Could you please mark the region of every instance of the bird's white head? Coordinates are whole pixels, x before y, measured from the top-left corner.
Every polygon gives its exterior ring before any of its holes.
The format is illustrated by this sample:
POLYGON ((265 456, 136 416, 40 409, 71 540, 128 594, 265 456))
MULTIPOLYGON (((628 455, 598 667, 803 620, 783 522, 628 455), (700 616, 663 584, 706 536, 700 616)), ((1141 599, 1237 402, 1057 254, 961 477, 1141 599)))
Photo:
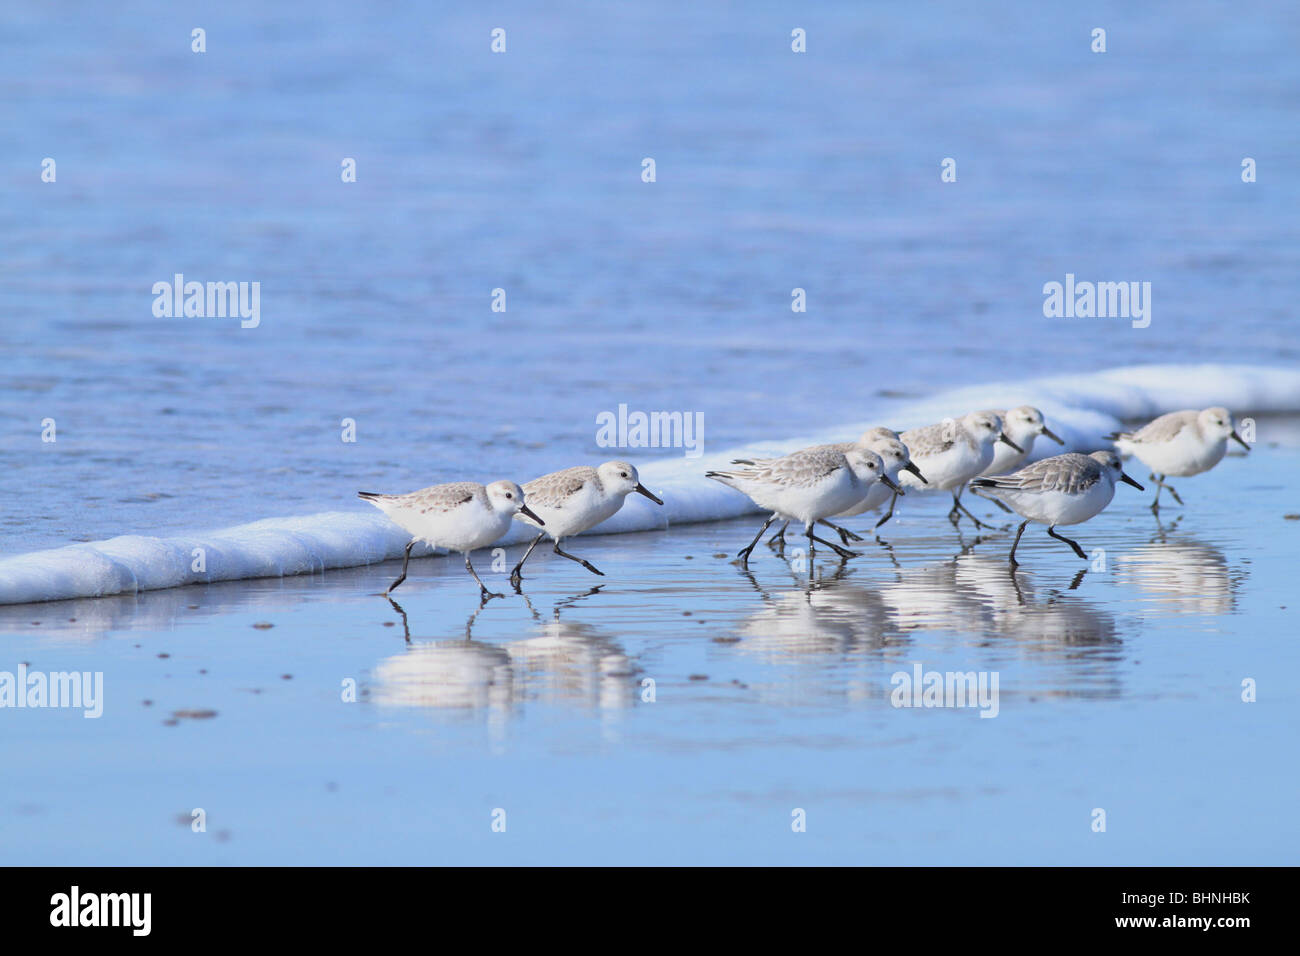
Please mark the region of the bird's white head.
POLYGON ((992 441, 996 439, 1002 428, 1001 418, 994 412, 988 411, 969 413, 962 421, 963 427, 978 441, 992 441))
POLYGON ((634 492, 640 493, 661 506, 663 501, 647 490, 640 482, 637 469, 628 462, 614 460, 603 463, 596 469, 601 482, 608 494, 625 496, 634 492))
POLYGON ((883 459, 876 451, 855 447, 847 452, 845 456, 850 469, 859 480, 865 484, 873 484, 878 481, 882 482, 892 489, 902 494, 901 490, 897 484, 887 473, 883 459))
POLYGON ((991 444, 997 441, 1001 441, 1013 448, 1018 452, 1023 452, 1024 448, 1008 437, 1003 428, 1002 418, 994 411, 982 411, 969 414, 962 420, 962 425, 978 444, 991 444))
POLYGON ((1039 435, 1044 435, 1063 445, 1063 441, 1047 427, 1043 414, 1040 410, 1032 406, 1024 405, 1008 410, 1003 417, 1003 427, 1008 436, 1019 443, 1027 442, 1039 435))
POLYGON ((1198 416, 1198 424, 1202 433, 1207 439, 1215 441, 1232 438, 1248 450, 1249 446, 1239 436, 1236 431, 1236 426, 1232 416, 1226 408, 1220 407, 1209 407, 1200 412, 1198 416))
POLYGON ((901 440, 894 438, 878 437, 868 445, 869 449, 875 452, 881 457, 886 474, 896 479, 902 470, 906 470, 912 473, 924 484, 929 484, 927 480, 916 465, 911 461, 909 449, 901 440))
POLYGON ((910 462, 909 452, 905 444, 900 440, 891 438, 877 438, 866 446, 872 451, 879 455, 883 462, 885 470, 890 473, 895 474, 910 462))
POLYGON ((1093 452, 1090 457, 1102 465, 1104 471, 1110 478, 1112 482, 1124 482, 1140 490, 1145 490, 1143 486, 1123 472, 1122 461, 1115 452, 1107 450, 1093 452))
POLYGON ((511 480, 499 480, 487 485, 485 489, 490 507, 496 512, 513 515, 525 507, 525 497, 522 488, 511 480))

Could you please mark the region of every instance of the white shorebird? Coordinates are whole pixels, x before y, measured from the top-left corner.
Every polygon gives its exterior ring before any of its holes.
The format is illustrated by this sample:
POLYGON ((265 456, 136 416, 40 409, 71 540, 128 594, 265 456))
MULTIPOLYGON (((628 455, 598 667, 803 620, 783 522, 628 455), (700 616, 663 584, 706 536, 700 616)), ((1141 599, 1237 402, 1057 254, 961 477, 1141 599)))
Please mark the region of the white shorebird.
MULTIPOLYGON (((992 464, 981 473, 981 478, 1007 474, 1020 467, 1031 452, 1037 436, 1043 434, 1063 446, 1065 442, 1046 426, 1042 412, 1033 406, 1023 405, 1009 410, 991 410, 992 414, 998 415, 1002 419, 1004 433, 1023 450, 1018 451, 1010 445, 1000 442, 994 443, 994 458, 992 464)), ((990 499, 1002 510, 1009 511, 1006 505, 995 499, 990 499)))
MULTIPOLYGON (((947 516, 955 526, 963 513, 980 528, 989 527, 980 521, 961 504, 960 497, 965 484, 985 471, 994 460, 994 443, 1003 442, 1018 452, 1024 450, 1005 434, 1000 417, 991 411, 972 412, 962 418, 906 431, 900 437, 909 450, 911 459, 923 471, 930 489, 952 491, 954 505, 947 516)), ((910 475, 901 475, 900 484, 906 488, 920 487, 918 479, 910 475)))
POLYGON ((1080 524, 1100 513, 1113 499, 1116 483, 1122 481, 1144 491, 1143 486, 1124 473, 1119 457, 1112 451, 1100 451, 1087 455, 1068 453, 1043 459, 1010 475, 988 478, 976 478, 971 483, 972 491, 985 497, 995 495, 1025 519, 1019 527, 1008 561, 1014 567, 1019 565, 1014 556, 1021 536, 1030 521, 1046 524, 1048 535, 1069 544, 1080 558, 1088 558, 1077 542, 1055 533, 1054 526, 1080 524))
MULTIPOLYGON (((908 447, 895 432, 886 428, 874 428, 859 439, 859 444, 880 455, 884 464, 885 474, 897 484, 901 481, 902 472, 909 472, 924 485, 928 485, 928 480, 917 465, 911 459, 908 447)), ((892 517, 892 505, 897 496, 885 482, 872 483, 866 494, 858 504, 834 516, 839 518, 856 516, 880 507, 888 501, 891 505, 890 510, 875 524, 877 528, 892 517)), ((857 538, 844 529, 823 520, 823 522, 838 530, 843 541, 847 535, 857 538)))
POLYGON ((515 482, 500 480, 485 486, 475 482, 456 482, 437 485, 403 495, 388 495, 359 491, 358 496, 381 510, 397 525, 413 536, 407 545, 401 574, 385 592, 385 597, 405 580, 412 546, 418 541, 464 554, 466 568, 479 585, 481 600, 502 595, 489 591, 473 569, 469 552, 490 544, 504 535, 516 513, 535 516, 526 505, 524 491, 515 482))
POLYGON ((1018 451, 1011 445, 999 442, 994 444, 994 456, 992 464, 981 473, 982 478, 1006 474, 1020 467, 1032 450, 1037 436, 1044 435, 1063 447, 1064 441, 1047 427, 1042 412, 1035 407, 1023 405, 1009 410, 991 410, 1001 419, 1003 431, 1022 450, 1018 451))
MULTIPOLYGON (((887 476, 897 484, 901 470, 909 470, 924 483, 925 479, 916 465, 911 462, 907 449, 893 430, 883 427, 876 427, 865 432, 857 441, 815 446, 800 450, 805 452, 825 448, 845 453, 855 448, 872 451, 881 456, 887 476)), ((890 487, 882 482, 871 482, 864 499, 856 506, 839 513, 836 517, 851 517, 879 507, 894 496, 890 487)), ((861 537, 848 530, 822 518, 819 523, 836 530, 845 546, 851 541, 862 541, 861 537)), ((779 541, 784 546, 784 535, 789 523, 787 520, 767 544, 774 545, 779 541)), ((731 463, 745 465, 762 465, 776 459, 736 459, 731 463)), ((877 525, 884 523, 890 515, 886 515, 877 525)))
POLYGON ((1160 490, 1166 487, 1179 505, 1184 504, 1175 490, 1164 482, 1163 478, 1193 476, 1213 468, 1226 455, 1227 439, 1233 439, 1249 452, 1249 445, 1237 434, 1232 416, 1225 407, 1211 407, 1201 411, 1185 410, 1162 415, 1134 432, 1118 432, 1107 435, 1124 457, 1134 456, 1153 471, 1150 478, 1158 488, 1151 506, 1152 512, 1158 512, 1160 490))
POLYGON ((852 557, 854 553, 816 536, 813 531, 815 523, 853 506, 864 497, 869 487, 879 480, 902 494, 900 487, 885 472, 884 463, 877 453, 854 446, 844 453, 833 446, 817 446, 779 458, 771 459, 726 472, 710 471, 705 475, 744 493, 762 508, 772 512, 750 545, 737 553, 746 567, 750 553, 771 524, 779 518, 803 522, 809 542, 809 556, 814 553, 816 541, 826 545, 843 558, 852 557))
POLYGON ((636 491, 661 506, 663 501, 644 487, 634 466, 623 461, 608 461, 598 467, 578 466, 551 473, 525 483, 523 489, 530 506, 540 517, 532 518, 522 513, 516 518, 529 524, 544 526, 542 532, 535 538, 511 573, 511 582, 517 589, 522 578, 521 569, 535 547, 548 535, 555 541, 554 553, 578 563, 594 574, 604 576, 602 572, 585 560, 563 551, 561 545, 564 539, 590 529, 609 518, 621 508, 627 495, 636 491))

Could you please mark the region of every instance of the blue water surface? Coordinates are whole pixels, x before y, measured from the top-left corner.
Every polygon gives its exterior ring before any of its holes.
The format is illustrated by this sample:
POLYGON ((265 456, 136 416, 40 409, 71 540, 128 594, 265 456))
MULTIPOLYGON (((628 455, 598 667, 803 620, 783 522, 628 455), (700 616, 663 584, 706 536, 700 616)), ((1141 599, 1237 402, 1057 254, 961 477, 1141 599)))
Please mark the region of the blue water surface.
MULTIPOLYGON (((1292 3, 696 3, 227 3, 9 4, 0 51, 0 554, 130 534, 161 535, 356 506, 356 489, 407 490, 450 479, 528 477, 610 453, 596 444, 596 415, 619 406, 703 412, 709 449, 802 434, 954 386, 1153 362, 1295 364, 1300 182, 1300 10, 1292 3), (1045 318, 1042 286, 1065 278, 1152 283, 1152 321, 1045 318), (152 286, 179 273, 192 280, 260 282, 261 321, 154 316, 152 286), (807 53, 791 52, 792 29, 806 30, 807 53)), ((402 594, 410 631, 379 596, 395 566, 3 610, 0 667, 103 672, 105 716, 62 710, 0 711, 0 861, 12 863, 1295 863, 1294 594, 1296 445, 1262 433, 1257 452, 1180 486, 1189 506, 1176 528, 1159 527, 1135 492, 1078 534, 1109 561, 1073 587, 1079 559, 1036 532, 1018 585, 1004 571, 1006 536, 958 538, 935 500, 899 517, 893 553, 875 544, 842 575, 822 563, 820 584, 766 553, 750 581, 726 560, 755 530, 750 520, 580 542, 609 579, 596 595, 583 568, 542 557, 525 591, 472 617, 477 600, 457 561, 421 561, 402 594), (1001 714, 889 707, 891 675, 923 666, 1001 673, 1001 714)))
POLYGON ((0 554, 130 533, 161 534, 352 506, 357 488, 407 489, 458 478, 529 477, 597 455, 595 416, 619 406, 703 412, 708 448, 859 420, 880 396, 924 396, 943 386, 1158 361, 1294 362, 1300 138, 1296 121, 1300 13, 1289 3, 1241 9, 1232 3, 927 5, 655 4, 268 4, 235 2, 215 6, 180 3, 15 6, 0 42, 0 465, 10 490, 40 488, 40 504, 11 493, 0 513, 0 554), (1152 282, 1152 325, 1138 330, 1122 319, 1044 319, 1042 286, 1069 273, 1088 280, 1152 282), (261 321, 153 316, 153 285, 179 273, 191 280, 260 282, 261 321), (1241 182, 1243 157, 1257 161, 1258 182, 1241 182), (192 28, 206 29, 206 53, 191 53, 192 28), (1095 26, 1107 29, 1107 52, 1091 52, 1095 26), (494 27, 506 29, 506 53, 490 52, 494 27), (807 53, 791 52, 793 28, 806 30, 807 53), (356 159, 357 182, 341 182, 343 158, 356 159), (40 181, 43 158, 56 160, 57 182, 40 181), (957 182, 940 182, 943 159, 956 160, 957 182), (791 312, 794 288, 806 290, 807 312, 791 312), (43 420, 55 420, 57 442, 41 442, 43 420), (641 181, 644 158, 656 160, 656 182, 641 181), (506 312, 492 312, 493 289, 505 290, 506 312), (356 421, 356 442, 343 442, 344 418, 356 421))

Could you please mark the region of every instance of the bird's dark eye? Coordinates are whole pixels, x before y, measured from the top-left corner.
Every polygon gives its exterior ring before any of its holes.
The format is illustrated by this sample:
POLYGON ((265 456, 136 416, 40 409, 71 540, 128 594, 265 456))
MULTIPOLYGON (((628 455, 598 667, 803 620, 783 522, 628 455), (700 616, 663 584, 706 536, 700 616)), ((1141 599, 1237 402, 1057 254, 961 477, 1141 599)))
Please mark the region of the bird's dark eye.
POLYGON ((505 496, 508 499, 514 498, 513 497, 512 493, 507 492, 505 496))
POLYGON ((628 476, 629 475, 625 472, 621 472, 621 477, 627 478, 628 476))

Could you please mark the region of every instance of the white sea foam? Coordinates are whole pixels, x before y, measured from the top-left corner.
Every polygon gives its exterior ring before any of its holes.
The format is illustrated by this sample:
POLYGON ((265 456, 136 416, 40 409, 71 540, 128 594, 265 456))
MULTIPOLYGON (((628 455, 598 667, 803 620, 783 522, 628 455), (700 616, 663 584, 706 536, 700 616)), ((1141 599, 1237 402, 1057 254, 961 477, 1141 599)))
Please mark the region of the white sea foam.
MULTIPOLYGON (((868 427, 884 424, 899 431, 978 409, 1031 404, 1042 409, 1049 424, 1066 442, 1066 450, 1038 441, 1033 457, 1069 450, 1089 451, 1106 446, 1102 436, 1126 421, 1142 420, 1176 409, 1224 405, 1239 416, 1300 412, 1300 371, 1244 365, 1150 365, 950 390, 921 401, 878 403, 869 418, 801 436, 684 459, 680 457, 638 465, 643 483, 666 501, 663 508, 631 495, 620 512, 590 533, 614 533, 660 529, 669 525, 723 519, 754 512, 754 505, 743 496, 703 477, 705 470, 725 465, 734 457, 787 452, 809 444, 852 439, 868 427)), ((408 537, 384 516, 358 501, 357 510, 268 519, 210 533, 166 538, 132 535, 0 559, 0 605, 120 594, 208 582, 302 574, 369 564, 400 557, 408 537), (195 571, 195 549, 201 549, 204 571, 195 571)), ((524 542, 533 532, 520 524, 498 543, 506 547, 524 542)))

